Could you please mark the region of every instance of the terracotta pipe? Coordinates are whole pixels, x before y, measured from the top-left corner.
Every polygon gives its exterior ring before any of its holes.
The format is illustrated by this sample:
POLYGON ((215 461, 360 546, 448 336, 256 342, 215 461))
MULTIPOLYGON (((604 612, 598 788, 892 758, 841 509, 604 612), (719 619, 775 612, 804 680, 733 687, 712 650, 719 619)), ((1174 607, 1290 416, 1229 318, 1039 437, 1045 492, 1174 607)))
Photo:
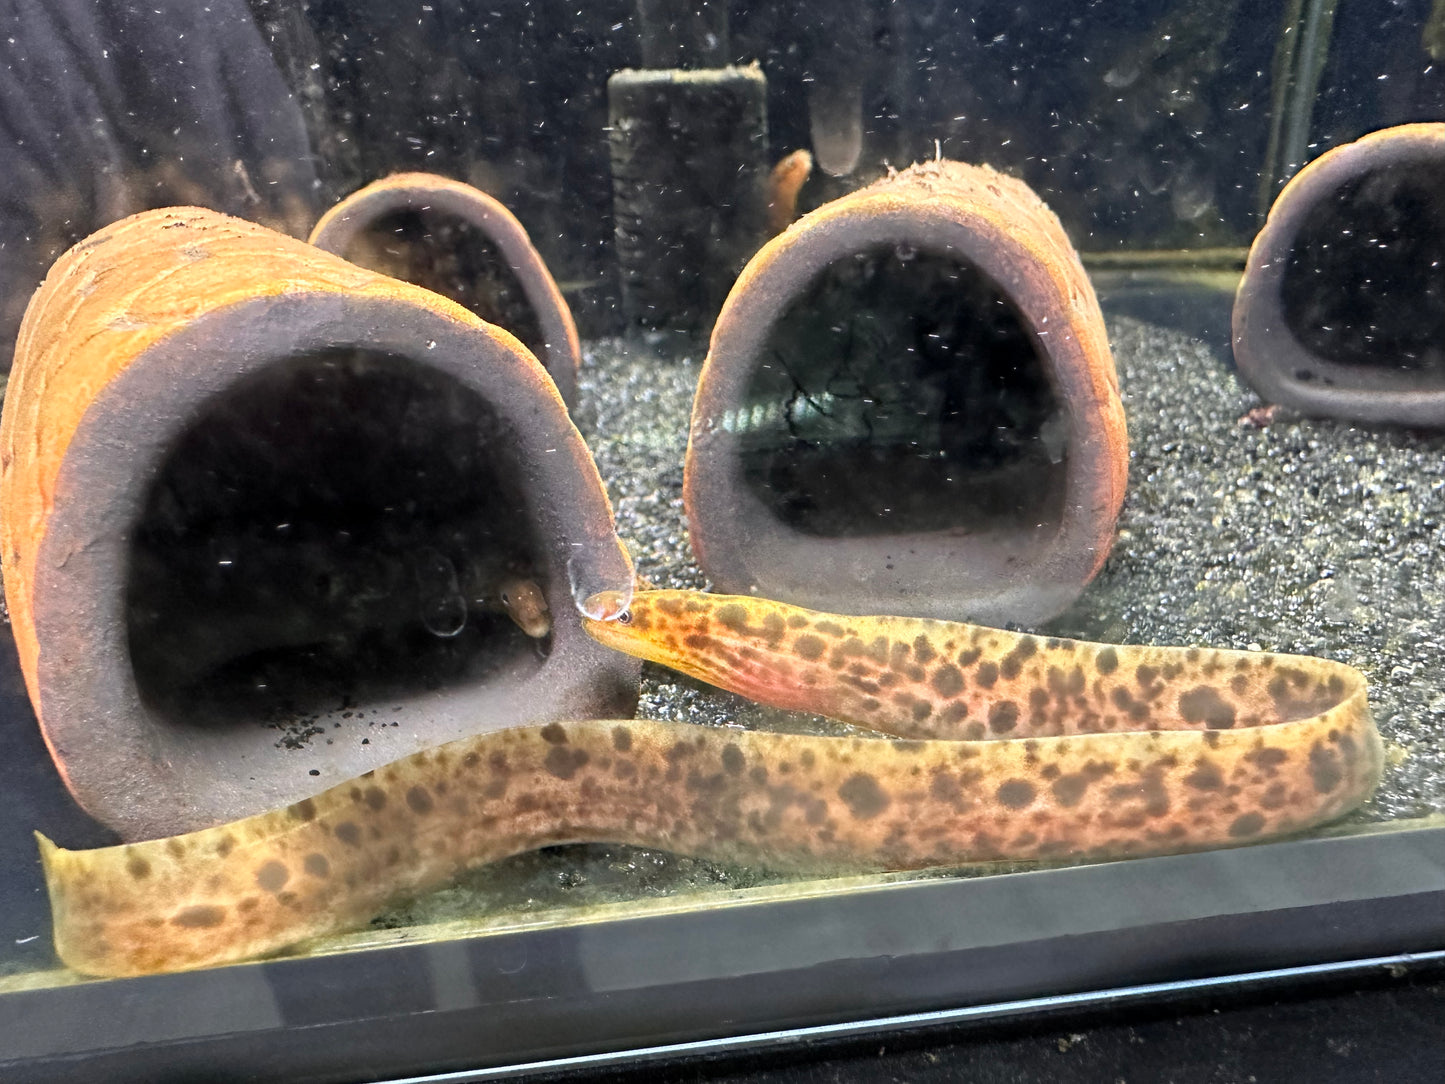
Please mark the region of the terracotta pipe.
POLYGON ((1127 434, 1104 324, 1091 286, 1056 217, 1023 183, 985 168, 932 160, 806 214, 760 250, 736 282, 718 321, 694 405, 686 467, 685 500, 694 552, 719 591, 762 595, 827 610, 1035 623, 1063 611, 1100 567, 1109 550, 1127 479, 1127 434))
POLYGON ((320 218, 311 234, 309 243, 374 270, 430 289, 459 302, 484 319, 509 329, 541 361, 569 406, 575 406, 580 344, 572 315, 557 284, 517 218, 500 201, 465 183, 426 173, 402 173, 373 182, 340 201, 320 218))
POLYGON ((1417 123, 1382 130, 1331 150, 1304 167, 1281 191, 1252 246, 1233 310, 1234 355, 1241 375, 1268 403, 1279 403, 1305 413, 1365 421, 1437 427, 1445 424, 1445 200, 1440 193, 1440 176, 1445 167, 1445 123, 1417 123))
POLYGON ((583 633, 578 612, 609 615, 629 600, 633 574, 593 462, 545 371, 512 335, 434 293, 375 274, 267 229, 204 210, 182 207, 138 214, 98 232, 62 256, 29 304, 0 424, 0 528, 6 596, 28 691, 55 761, 78 802, 129 840, 194 829, 282 804, 426 746, 522 722, 631 711, 639 667, 583 633), (513 571, 537 583, 550 610, 550 631, 537 638, 489 607, 487 593, 513 571))

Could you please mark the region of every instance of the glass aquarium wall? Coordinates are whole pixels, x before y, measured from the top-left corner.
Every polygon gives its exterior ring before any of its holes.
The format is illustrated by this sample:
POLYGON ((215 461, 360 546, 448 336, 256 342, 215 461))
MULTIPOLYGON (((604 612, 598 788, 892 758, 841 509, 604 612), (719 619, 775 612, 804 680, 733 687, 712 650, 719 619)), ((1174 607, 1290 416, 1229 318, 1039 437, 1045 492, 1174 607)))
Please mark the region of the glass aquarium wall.
POLYGON ((1445 6, 1300 0, 1026 4, 644 0, 590 4, 277 0, 12 2, 2 18, 0 554, 7 631, 0 657, 0 1076, 147 1079, 228 1063, 244 1073, 326 1081, 505 1066, 948 1012, 1041 1012, 1058 997, 1150 999, 1182 984, 1243 982, 1445 951, 1445 352, 1445 6))

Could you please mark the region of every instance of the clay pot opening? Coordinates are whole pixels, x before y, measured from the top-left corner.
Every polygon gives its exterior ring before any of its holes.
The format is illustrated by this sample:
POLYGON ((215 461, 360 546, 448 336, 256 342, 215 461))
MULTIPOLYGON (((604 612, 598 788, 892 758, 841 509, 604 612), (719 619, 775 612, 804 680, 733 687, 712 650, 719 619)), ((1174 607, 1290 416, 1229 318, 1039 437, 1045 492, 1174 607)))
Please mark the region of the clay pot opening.
POLYGON ((496 680, 525 681, 542 668, 551 646, 550 634, 533 637, 504 611, 499 597, 509 584, 526 579, 548 592, 547 558, 520 486, 515 429, 479 394, 448 374, 376 350, 356 349, 286 359, 251 373, 207 399, 174 437, 140 499, 126 554, 125 619, 136 690, 159 727, 282 726, 294 741, 307 729, 294 721, 349 704, 372 715, 398 697, 496 680))
POLYGON ((547 341, 538 315, 516 273, 509 267, 504 253, 477 224, 432 208, 403 208, 381 215, 354 236, 339 255, 363 267, 425 288, 458 302, 480 318, 510 331, 538 359, 548 358, 547 341))
POLYGON ((821 610, 1025 623, 1047 620, 1071 604, 1105 559, 1122 499, 1127 468, 1127 435, 1105 328, 1092 288, 1058 221, 1026 185, 983 167, 934 160, 910 168, 805 215, 762 248, 739 277, 718 319, 694 403, 683 487, 690 539, 699 563, 719 591, 777 598, 821 610))
POLYGON ((1241 376, 1266 400, 1308 413, 1368 422, 1438 427, 1445 424, 1445 217, 1438 179, 1445 162, 1445 123, 1415 123, 1384 129, 1332 149, 1306 165, 1281 191, 1253 244, 1236 295, 1232 318, 1234 354, 1241 376))
POLYGON ((835 539, 968 529, 979 554, 998 546, 992 560, 1018 559, 1020 531, 1035 545, 1045 545, 1062 524, 1067 470, 1068 423, 1035 340, 1012 297, 980 268, 958 253, 905 244, 873 244, 829 263, 796 294, 767 331, 738 408, 723 424, 737 430, 742 483, 783 525, 800 534, 835 539))
POLYGON ((594 464, 550 377, 513 336, 434 293, 359 268, 317 248, 206 210, 179 208, 143 213, 109 227, 62 257, 30 305, 0 425, 0 519, 7 599, 27 689, 57 768, 81 806, 129 840, 188 831, 289 803, 429 745, 522 723, 631 714, 639 664, 588 637, 578 615, 605 616, 628 603, 634 576, 594 464), (494 612, 496 580, 515 572, 533 586, 506 615, 494 612))
POLYGON ((1314 204, 1301 217, 1280 281, 1281 310, 1289 332, 1317 361, 1299 360, 1292 374, 1294 380, 1332 386, 1342 382, 1337 367, 1358 367, 1371 371, 1371 380, 1386 381, 1397 373, 1402 388, 1445 390, 1445 199, 1439 185, 1440 161, 1403 162, 1364 172, 1314 204))
POLYGON ((499 200, 463 182, 427 173, 399 173, 378 180, 349 195, 323 215, 310 234, 309 243, 358 265, 422 287, 461 304, 483 320, 508 330, 540 361, 568 406, 576 404, 580 343, 573 318, 562 293, 520 221, 499 200))

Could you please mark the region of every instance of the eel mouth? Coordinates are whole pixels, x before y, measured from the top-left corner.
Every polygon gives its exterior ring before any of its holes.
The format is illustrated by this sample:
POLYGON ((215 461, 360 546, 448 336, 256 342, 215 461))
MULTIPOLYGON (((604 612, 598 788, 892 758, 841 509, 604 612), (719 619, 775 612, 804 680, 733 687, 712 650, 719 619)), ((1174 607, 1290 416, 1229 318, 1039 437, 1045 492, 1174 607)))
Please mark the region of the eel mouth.
POLYGON ((1014 548, 1021 538, 1049 538, 1061 526, 1067 474, 1068 417, 1049 379, 1046 362, 1015 303, 999 285, 960 255, 885 243, 830 262, 794 299, 770 328, 736 415, 723 421, 738 434, 744 484, 780 521, 799 533, 824 538, 863 537, 964 530, 983 536, 996 533, 1014 548))
POLYGON ((515 436, 487 400, 451 377, 378 352, 349 349, 290 359, 249 376, 208 401, 175 439, 152 480, 130 535, 124 598, 126 630, 137 689, 148 708, 169 723, 192 726, 295 717, 295 713, 401 697, 499 678, 521 679, 541 669, 551 645, 544 598, 518 617, 511 596, 520 582, 545 595, 547 559, 521 488, 515 436))

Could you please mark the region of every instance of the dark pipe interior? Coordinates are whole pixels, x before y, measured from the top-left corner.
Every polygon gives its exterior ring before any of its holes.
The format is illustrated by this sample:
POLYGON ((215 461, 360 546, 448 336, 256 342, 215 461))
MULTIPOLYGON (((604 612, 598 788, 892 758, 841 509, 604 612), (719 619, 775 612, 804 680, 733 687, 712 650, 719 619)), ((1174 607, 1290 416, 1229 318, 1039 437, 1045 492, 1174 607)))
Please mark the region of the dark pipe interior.
POLYGON ((885 535, 928 531, 1027 530, 1061 520, 1069 426, 1038 351, 1016 308, 999 287, 975 267, 951 256, 886 245, 836 261, 796 298, 772 328, 740 409, 722 422, 739 434, 745 482, 780 519, 800 532, 829 537, 885 535))
MULTIPOLYGON (((1445 195, 1440 188, 1440 164, 1395 165, 1370 172, 1341 187, 1331 199, 1322 200, 1303 217, 1281 281, 1282 312, 1293 336, 1309 351, 1333 363, 1381 371, 1398 370, 1413 374, 1418 386, 1445 386, 1445 195)), ((1297 380, 1331 382, 1329 377, 1306 367, 1292 374, 1297 380)))
POLYGON ((131 658, 142 700, 169 723, 199 725, 259 719, 292 733, 305 714, 371 703, 394 707, 408 693, 535 671, 550 643, 529 637, 494 605, 495 583, 505 575, 528 574, 544 586, 545 568, 517 482, 513 435, 487 402, 452 378, 397 357, 346 351, 280 362, 244 380, 207 404, 175 442, 148 492, 131 543, 125 602, 131 658))
POLYGON ((348 260, 375 271, 418 285, 459 303, 484 320, 504 328, 517 337, 535 356, 542 358, 546 340, 535 312, 518 279, 494 242, 480 228, 463 219, 435 211, 403 210, 381 217, 355 239, 344 255, 348 260))

